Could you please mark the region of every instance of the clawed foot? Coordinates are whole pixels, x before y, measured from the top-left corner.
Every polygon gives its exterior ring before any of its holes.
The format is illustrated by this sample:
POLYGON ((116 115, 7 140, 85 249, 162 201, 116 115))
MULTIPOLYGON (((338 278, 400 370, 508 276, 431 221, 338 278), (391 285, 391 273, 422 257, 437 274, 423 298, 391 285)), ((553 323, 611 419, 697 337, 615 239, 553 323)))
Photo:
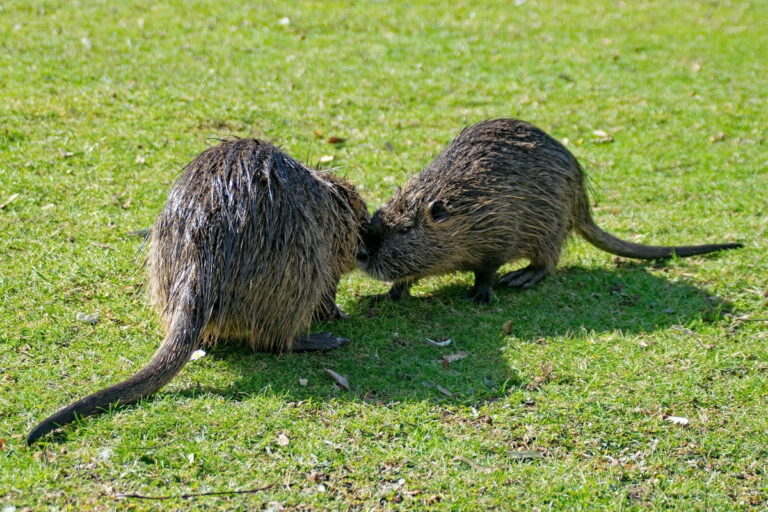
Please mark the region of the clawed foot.
POLYGON ((314 333, 299 337, 294 340, 291 349, 292 352, 312 351, 329 351, 340 347, 350 342, 350 340, 342 337, 337 337, 328 331, 323 333, 314 333))
POLYGON ((487 304, 492 301, 494 296, 492 287, 488 286, 481 287, 473 287, 465 296, 465 298, 477 304, 487 304))
POLYGON ((518 287, 522 289, 529 289, 535 285, 547 276, 549 272, 545 268, 529 266, 506 274, 500 278, 499 283, 512 287, 518 287))

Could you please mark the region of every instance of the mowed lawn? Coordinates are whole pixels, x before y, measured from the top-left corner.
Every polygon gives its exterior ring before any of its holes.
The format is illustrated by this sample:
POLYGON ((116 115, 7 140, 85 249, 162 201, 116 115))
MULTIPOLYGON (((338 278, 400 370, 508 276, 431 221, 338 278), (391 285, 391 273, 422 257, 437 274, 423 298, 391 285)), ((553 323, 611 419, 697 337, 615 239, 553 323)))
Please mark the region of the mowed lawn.
POLYGON ((768 1, 692 1, 291 2, 79 2, 6 0, 0 4, 0 501, 3 510, 761 510, 768 508, 768 217, 768 54, 768 1), (595 217, 601 226, 631 241, 667 244, 742 241, 744 249, 660 263, 636 262, 611 256, 575 238, 556 273, 529 292, 499 289, 492 305, 477 306, 461 299, 473 277, 460 273, 422 281, 407 302, 371 304, 363 298, 387 287, 356 271, 344 277, 337 300, 351 319, 317 326, 354 340, 349 346, 327 354, 268 355, 224 345, 188 365, 172 383, 149 400, 71 425, 29 449, 22 438, 35 423, 71 401, 130 375, 148 360, 162 338, 159 322, 144 300, 141 238, 129 233, 150 226, 182 166, 221 137, 250 135, 270 140, 301 161, 332 169, 354 182, 373 210, 432 159, 462 127, 492 116, 528 119, 567 144, 591 176, 595 217), (323 369, 347 376, 352 390, 339 390, 323 369), (446 364, 442 357, 463 352, 467 357, 446 364), (425 341, 451 338, 444 348, 425 341), (251 493, 182 497, 245 490, 251 493))

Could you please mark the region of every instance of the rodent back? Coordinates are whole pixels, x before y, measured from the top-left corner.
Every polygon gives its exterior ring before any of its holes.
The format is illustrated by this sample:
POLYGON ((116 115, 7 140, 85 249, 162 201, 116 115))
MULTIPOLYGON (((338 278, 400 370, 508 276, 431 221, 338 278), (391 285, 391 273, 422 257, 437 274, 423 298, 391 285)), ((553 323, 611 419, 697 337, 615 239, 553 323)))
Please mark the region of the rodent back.
POLYGON ((409 276, 436 274, 478 264, 484 260, 512 259, 530 251, 528 245, 538 237, 546 236, 550 224, 571 226, 570 216, 574 203, 584 195, 583 175, 577 161, 564 146, 531 124, 511 119, 498 119, 478 123, 465 129, 422 171, 409 180, 374 216, 367 244, 372 246, 366 268, 387 279, 409 276))
POLYGON ((187 166, 172 191, 166 206, 153 227, 148 258, 151 292, 164 317, 174 310, 173 292, 175 283, 190 269, 195 269, 200 280, 208 284, 214 309, 211 321, 223 331, 247 334, 258 349, 263 344, 288 344, 294 335, 309 326, 312 306, 317 303, 324 288, 331 286, 327 265, 334 255, 326 228, 333 199, 327 185, 315 177, 308 169, 270 144, 250 139, 239 139, 208 149, 187 166))

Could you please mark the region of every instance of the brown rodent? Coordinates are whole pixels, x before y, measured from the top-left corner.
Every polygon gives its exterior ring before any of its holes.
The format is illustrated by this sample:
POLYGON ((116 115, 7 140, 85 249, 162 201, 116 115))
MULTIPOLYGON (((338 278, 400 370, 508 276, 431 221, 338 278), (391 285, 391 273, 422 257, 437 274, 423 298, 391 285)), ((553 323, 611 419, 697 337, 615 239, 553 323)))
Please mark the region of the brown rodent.
POLYGON ((620 256, 647 259, 687 256, 740 247, 738 243, 685 246, 647 246, 621 240, 602 230, 593 221, 586 191, 586 178, 577 160, 563 145, 532 124, 514 119, 496 119, 484 121, 464 129, 434 161, 410 180, 381 208, 375 212, 366 231, 358 258, 359 265, 373 277, 394 283, 389 292, 381 297, 396 299, 407 296, 410 286, 420 278, 460 270, 475 272, 475 283, 468 295, 471 300, 482 303, 492 301, 496 270, 507 262, 523 258, 530 260, 528 267, 503 275, 499 283, 525 289, 530 288, 554 270, 567 237, 574 230, 598 248, 620 256))
POLYGON ((354 267, 362 226, 367 220, 366 206, 351 184, 334 175, 307 168, 269 143, 251 139, 236 139, 208 149, 187 165, 170 193, 164 209, 150 230, 147 263, 149 297, 162 319, 166 337, 148 364, 129 379, 76 401, 37 425, 26 438, 30 444, 46 433, 77 418, 101 412, 114 404, 127 404, 153 394, 173 378, 201 345, 210 345, 221 339, 242 339, 257 351, 329 350, 349 341, 327 333, 306 334, 312 319, 342 316, 334 301, 340 275, 354 267))

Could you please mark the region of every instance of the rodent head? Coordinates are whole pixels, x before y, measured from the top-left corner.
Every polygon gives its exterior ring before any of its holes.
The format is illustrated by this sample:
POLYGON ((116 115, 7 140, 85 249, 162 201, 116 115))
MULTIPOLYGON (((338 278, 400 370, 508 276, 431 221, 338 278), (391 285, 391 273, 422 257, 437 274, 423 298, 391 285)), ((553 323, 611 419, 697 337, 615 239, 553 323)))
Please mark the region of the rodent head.
POLYGON ((389 203, 374 213, 363 234, 363 243, 358 253, 358 265, 373 277, 386 281, 409 278, 418 278, 439 272, 446 257, 447 246, 450 242, 453 220, 449 206, 442 200, 407 199, 399 192, 389 203))

